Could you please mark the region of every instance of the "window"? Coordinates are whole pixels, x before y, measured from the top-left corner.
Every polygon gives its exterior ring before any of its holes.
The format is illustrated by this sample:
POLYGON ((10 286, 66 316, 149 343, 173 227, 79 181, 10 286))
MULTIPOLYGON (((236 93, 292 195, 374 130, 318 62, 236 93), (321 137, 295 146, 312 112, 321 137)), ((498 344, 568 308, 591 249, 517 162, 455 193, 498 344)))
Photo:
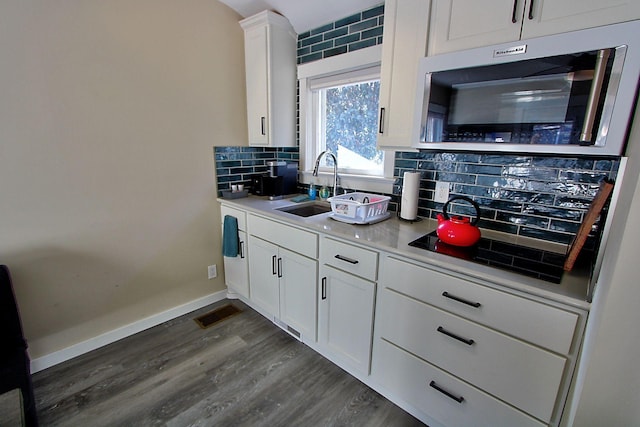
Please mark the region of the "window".
MULTIPOLYGON (((310 81, 310 86, 312 101, 313 144, 318 155, 325 150, 331 151, 338 158, 338 172, 350 174, 384 176, 384 152, 376 149, 379 103, 379 67, 310 81)), ((320 168, 333 168, 332 160, 325 156, 321 159, 320 168)))
MULTIPOLYGON (((327 149, 337 157, 340 186, 345 189, 355 189, 364 191, 391 192, 393 184, 393 153, 386 153, 377 149, 380 79, 380 62, 381 46, 376 46, 298 66, 300 104, 300 181, 306 183, 316 181, 311 176, 317 156, 327 149)), ((334 171, 331 157, 323 156, 320 165, 321 182, 327 180, 326 176, 334 171)))

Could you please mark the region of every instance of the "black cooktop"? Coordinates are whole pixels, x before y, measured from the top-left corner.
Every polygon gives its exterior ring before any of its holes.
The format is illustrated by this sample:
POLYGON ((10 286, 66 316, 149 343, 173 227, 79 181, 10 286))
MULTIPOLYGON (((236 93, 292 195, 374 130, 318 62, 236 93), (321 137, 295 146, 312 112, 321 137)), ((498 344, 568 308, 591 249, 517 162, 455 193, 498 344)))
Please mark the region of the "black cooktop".
POLYGON ((409 245, 423 249, 448 255, 478 263, 521 274, 557 284, 561 282, 566 255, 499 241, 482 237, 476 245, 469 247, 461 247, 450 245, 439 240, 434 231, 413 241, 409 245))

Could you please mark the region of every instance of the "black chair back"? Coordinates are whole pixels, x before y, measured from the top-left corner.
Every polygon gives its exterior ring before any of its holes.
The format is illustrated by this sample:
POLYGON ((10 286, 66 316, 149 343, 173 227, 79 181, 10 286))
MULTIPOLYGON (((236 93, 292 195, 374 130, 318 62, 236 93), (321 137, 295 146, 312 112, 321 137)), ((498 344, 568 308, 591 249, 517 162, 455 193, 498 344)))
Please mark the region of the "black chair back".
POLYGON ((36 406, 30 372, 30 360, 27 350, 27 343, 23 334, 22 326, 13 288, 11 277, 8 267, 0 264, 0 394, 19 388, 22 394, 25 424, 28 427, 34 427, 38 425, 36 411, 36 406))

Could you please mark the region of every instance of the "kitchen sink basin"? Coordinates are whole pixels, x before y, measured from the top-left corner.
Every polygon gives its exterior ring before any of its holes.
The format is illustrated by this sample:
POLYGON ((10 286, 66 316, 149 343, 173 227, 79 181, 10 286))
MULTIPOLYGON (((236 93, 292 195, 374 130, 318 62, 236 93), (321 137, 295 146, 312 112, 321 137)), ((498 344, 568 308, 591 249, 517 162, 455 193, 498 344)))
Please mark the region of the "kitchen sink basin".
POLYGON ((290 206, 285 207, 276 209, 276 210, 280 211, 303 217, 308 217, 326 213, 331 211, 331 205, 325 202, 311 202, 298 205, 290 206))

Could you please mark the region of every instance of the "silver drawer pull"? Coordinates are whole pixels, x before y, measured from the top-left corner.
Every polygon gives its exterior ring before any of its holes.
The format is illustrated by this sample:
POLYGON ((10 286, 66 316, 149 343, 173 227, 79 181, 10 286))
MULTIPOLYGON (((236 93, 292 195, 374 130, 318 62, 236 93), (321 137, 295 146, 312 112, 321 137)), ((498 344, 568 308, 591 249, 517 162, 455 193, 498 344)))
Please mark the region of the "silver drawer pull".
POLYGON ((442 293, 442 296, 473 307, 478 309, 481 305, 481 303, 477 302, 468 301, 468 300, 452 295, 445 291, 445 292, 442 293))
POLYGON ((436 382, 432 380, 429 384, 430 386, 448 397, 458 402, 458 403, 462 403, 464 401, 464 397, 461 396, 457 396, 453 394, 439 386, 436 382))
POLYGON ((359 263, 359 261, 354 259, 349 258, 338 254, 339 255, 335 255, 335 258, 349 263, 354 265, 359 263))
POLYGON ((448 331, 441 326, 437 327, 437 331, 443 334, 462 342, 470 346, 474 344, 476 342, 472 339, 467 339, 459 336, 453 333, 448 331))

